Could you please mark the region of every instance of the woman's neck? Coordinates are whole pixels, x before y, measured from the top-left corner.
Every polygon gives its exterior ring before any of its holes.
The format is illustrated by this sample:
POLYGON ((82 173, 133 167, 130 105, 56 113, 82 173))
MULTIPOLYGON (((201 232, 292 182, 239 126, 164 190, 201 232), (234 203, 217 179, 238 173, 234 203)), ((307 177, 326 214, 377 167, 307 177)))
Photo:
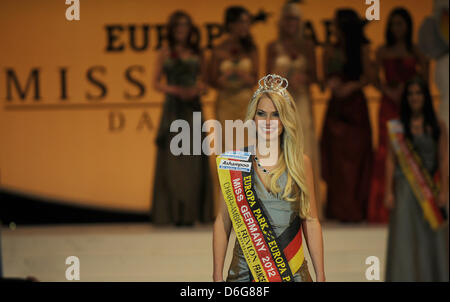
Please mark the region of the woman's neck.
POLYGON ((272 141, 267 141, 264 143, 258 143, 257 141, 256 148, 256 156, 260 159, 262 159, 263 163, 266 162, 267 166, 271 166, 275 165, 278 160, 278 158, 281 153, 281 147, 279 143, 275 143, 272 141), (258 148, 258 146, 262 148, 264 149, 262 149, 258 148))

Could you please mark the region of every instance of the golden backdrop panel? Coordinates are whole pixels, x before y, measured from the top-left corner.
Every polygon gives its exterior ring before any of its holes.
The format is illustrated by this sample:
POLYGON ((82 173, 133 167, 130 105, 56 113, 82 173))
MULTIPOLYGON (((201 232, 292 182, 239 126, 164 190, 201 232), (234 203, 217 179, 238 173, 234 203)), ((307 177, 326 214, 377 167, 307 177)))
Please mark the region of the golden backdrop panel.
MULTIPOLYGON (((155 154, 154 140, 159 121, 163 96, 152 89, 151 81, 158 39, 157 26, 165 23, 169 14, 179 8, 189 13, 200 28, 203 39, 202 46, 206 45, 206 23, 222 23, 224 9, 230 5, 240 4, 246 6, 253 14, 262 9, 271 14, 266 23, 259 23, 251 29, 260 50, 261 65, 260 74, 264 73, 265 45, 276 37, 279 14, 283 1, 261 0, 254 1, 198 0, 185 1, 105 0, 80 0, 80 21, 66 21, 67 6, 63 0, 30 1, 2 0, 0 4, 0 115, 0 186, 46 197, 53 197, 71 203, 144 212, 151 207, 155 154), (142 45, 145 26, 149 26, 148 35, 150 45, 142 51, 133 50, 130 45, 130 26, 136 26, 136 45, 142 45), (123 51, 108 51, 108 27, 117 37, 113 44, 114 49, 123 44, 123 51), (141 83, 142 90, 126 77, 141 83)), ((312 22, 319 40, 323 41, 325 32, 322 21, 332 18, 335 9, 339 7, 353 7, 364 17, 366 7, 364 0, 308 0, 302 7, 304 19, 312 22)), ((432 1, 383 0, 381 4, 381 20, 368 25, 367 32, 374 48, 383 42, 385 24, 389 11, 396 6, 406 6, 413 16, 416 28, 432 10, 432 1)), ((313 87, 318 135, 328 95, 313 87)), ((206 118, 214 118, 212 108, 215 95, 212 91, 203 99, 206 118)), ((373 89, 368 89, 369 98, 379 96, 373 89)), ((371 110, 372 118, 376 116, 375 106, 371 110)))

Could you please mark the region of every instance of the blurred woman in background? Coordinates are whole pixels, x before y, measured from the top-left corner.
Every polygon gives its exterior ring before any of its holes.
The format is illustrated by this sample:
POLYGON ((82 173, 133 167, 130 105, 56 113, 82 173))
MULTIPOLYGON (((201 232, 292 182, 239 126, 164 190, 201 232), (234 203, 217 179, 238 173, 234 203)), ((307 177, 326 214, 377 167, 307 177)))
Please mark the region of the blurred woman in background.
MULTIPOLYGON (((243 7, 239 6, 232 6, 226 9, 224 26, 227 34, 224 40, 212 50, 211 59, 209 69, 209 84, 216 89, 218 93, 215 111, 216 117, 221 123, 223 130, 225 125, 225 120, 243 120, 247 107, 248 101, 252 95, 252 87, 256 84, 258 76, 258 63, 259 65, 258 51, 250 31, 250 27, 252 23, 252 17, 248 11, 243 7)), ((244 146, 226 146, 222 142, 222 150, 233 149, 244 146)), ((226 138, 223 134, 222 141, 226 138)))
POLYGON ((322 132, 321 145, 321 156, 322 175, 327 184, 326 217, 332 219, 336 219, 342 222, 359 222, 365 220, 366 216, 370 181, 370 171, 372 160, 372 138, 366 97, 361 89, 374 78, 370 73, 371 62, 369 56, 368 42, 363 32, 363 23, 355 11, 348 9, 341 9, 336 12, 334 23, 336 34, 336 43, 327 45, 324 51, 324 73, 326 82, 332 93, 332 97, 329 101, 322 132))
POLYGON ((320 178, 319 150, 315 132, 315 125, 313 107, 309 89, 309 85, 317 81, 315 49, 315 45, 312 40, 304 38, 303 24, 299 4, 290 1, 283 6, 279 23, 278 38, 274 41, 268 44, 266 55, 266 68, 267 74, 275 73, 288 79, 289 83, 288 89, 297 105, 300 116, 305 144, 304 153, 308 155, 313 165, 313 169, 316 188, 315 189, 319 215, 322 219, 322 205, 320 195, 320 178))
POLYGON ((449 182, 447 166, 449 161, 447 145, 448 137, 445 124, 437 119, 433 106, 428 86, 423 80, 417 78, 407 82, 401 104, 400 118, 388 121, 388 127, 389 135, 386 167, 385 202, 387 208, 391 209, 390 217, 387 256, 386 281, 449 281, 448 221, 446 220, 444 207, 448 204, 448 196, 449 182))
MULTIPOLYGON (((227 140, 225 136, 225 120, 244 120, 245 114, 247 109, 248 101, 252 96, 253 92, 252 88, 257 82, 259 65, 258 50, 254 42, 250 31, 250 27, 252 23, 252 17, 248 11, 243 7, 239 6, 232 6, 227 8, 225 12, 224 23, 226 35, 223 41, 213 48, 210 61, 208 68, 208 78, 210 86, 217 90, 217 97, 215 107, 215 111, 216 119, 221 123, 222 129, 221 146, 219 151, 216 144, 215 147, 217 154, 227 150, 231 150, 239 148, 244 146, 234 146, 237 142, 230 134, 227 140), (227 141, 232 142, 233 145, 224 145, 227 141)), ((219 205, 220 193, 220 188, 216 176, 214 179, 214 198, 219 205)))
POLYGON ((378 148, 374 159, 372 172, 371 189, 368 210, 368 222, 388 223, 389 214, 388 210, 383 206, 385 178, 385 166, 387 150, 387 143, 388 137, 386 124, 388 120, 396 118, 399 116, 401 97, 406 82, 417 75, 428 81, 428 64, 426 59, 420 52, 417 46, 413 44, 412 38, 413 34, 413 21, 408 11, 403 8, 396 8, 391 12, 387 23, 385 44, 378 48, 376 58, 376 72, 377 77, 375 85, 383 94, 378 115, 378 148))
MULTIPOLYGON (((200 96, 205 93, 204 77, 205 71, 202 54, 199 48, 199 34, 190 17, 185 12, 177 11, 170 16, 168 23, 168 43, 160 50, 155 64, 154 85, 155 89, 166 95, 158 133, 156 138, 157 150, 156 168, 153 197, 152 221, 157 224, 163 224, 174 223, 179 226, 192 225, 196 222, 210 222, 213 218, 213 207, 210 171, 208 158, 204 155, 173 155, 170 149, 170 141, 177 134, 170 131, 170 125, 174 120, 182 119, 188 122, 193 130, 193 112, 202 112, 200 96)), ((193 154, 193 144, 191 140, 189 151, 193 154)))

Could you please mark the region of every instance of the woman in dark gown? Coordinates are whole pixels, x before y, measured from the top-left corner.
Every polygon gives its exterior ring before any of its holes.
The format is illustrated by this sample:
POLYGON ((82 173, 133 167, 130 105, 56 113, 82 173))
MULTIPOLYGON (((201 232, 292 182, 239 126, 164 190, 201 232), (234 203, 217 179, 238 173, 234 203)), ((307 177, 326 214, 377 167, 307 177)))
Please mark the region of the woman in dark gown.
POLYGON ((376 83, 377 88, 383 93, 378 115, 378 148, 374 158, 372 171, 371 190, 368 209, 368 221, 374 223, 387 223, 389 219, 389 212, 383 204, 384 197, 385 177, 385 166, 387 151, 387 143, 388 137, 386 124, 388 120, 396 118, 399 116, 401 96, 406 82, 418 75, 427 81, 428 75, 428 65, 426 59, 413 44, 412 40, 413 28, 412 19, 408 11, 403 8, 396 8, 391 13, 388 20, 386 34, 386 43, 377 50, 377 61, 376 68, 377 76, 384 75, 382 80, 379 76, 376 83))
POLYGON ((329 101, 322 133, 321 144, 322 175, 327 184, 326 216, 330 219, 336 219, 342 222, 360 222, 366 218, 367 204, 369 195, 370 167, 372 160, 372 137, 366 98, 362 90, 363 86, 372 79, 369 73, 371 63, 369 57, 368 42, 363 33, 363 24, 354 10, 345 9, 336 11, 335 26, 338 41, 333 45, 327 45, 324 54, 324 65, 327 84, 332 92, 332 97, 329 101))
MULTIPOLYGON (((157 153, 155 177, 151 218, 153 223, 160 224, 192 225, 196 222, 211 222, 213 218, 213 204, 209 163, 206 155, 193 155, 193 142, 192 138, 193 120, 193 112, 202 112, 200 97, 205 91, 205 87, 202 83, 203 67, 203 60, 198 44, 198 32, 193 25, 189 16, 185 12, 177 11, 169 18, 168 29, 168 45, 161 49, 156 63, 154 83, 155 89, 166 94, 160 125, 156 140, 157 148, 157 153), (187 140, 190 144, 189 150, 191 155, 175 155, 171 153, 170 145, 172 138, 181 134, 170 132, 170 124, 177 119, 188 121, 190 136, 187 140), (166 80, 164 84, 161 80, 164 76, 166 80)), ((202 142, 204 137, 202 132, 202 142)))
MULTIPOLYGON (((386 276, 385 281, 442 282, 449 282, 449 244, 448 219, 439 228, 433 229, 427 220, 417 198, 389 140, 386 170, 386 192, 384 201, 390 212, 389 230, 386 266, 386 276)), ((426 84, 421 79, 414 79, 406 84, 405 92, 401 105, 400 121, 404 131, 404 135, 412 144, 414 149, 421 161, 424 168, 433 179, 436 172, 440 172, 440 179, 434 181, 441 186, 436 198, 436 205, 442 209, 448 206, 448 197, 449 183, 447 166, 449 157, 447 148, 448 140, 445 124, 437 119, 433 107, 429 91, 426 84)))

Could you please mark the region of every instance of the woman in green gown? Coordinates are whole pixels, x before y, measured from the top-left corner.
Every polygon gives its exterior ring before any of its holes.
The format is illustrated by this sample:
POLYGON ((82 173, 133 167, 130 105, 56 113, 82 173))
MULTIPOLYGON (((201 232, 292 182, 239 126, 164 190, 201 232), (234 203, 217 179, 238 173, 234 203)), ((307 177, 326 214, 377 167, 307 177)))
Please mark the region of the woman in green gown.
MULTIPOLYGON (((385 205, 391 210, 390 215, 386 275, 386 281, 449 281, 448 222, 444 222, 438 229, 433 229, 429 223, 424 217, 424 213, 407 177, 408 173, 399 163, 398 157, 394 153, 392 139, 389 144, 386 167, 386 176, 385 205)), ((439 171, 441 180, 434 180, 440 187, 440 192, 436 197, 436 205, 442 210, 448 203, 448 172, 446 168, 448 164, 447 135, 443 122, 437 120, 428 88, 422 80, 415 79, 406 84, 405 90, 401 106, 400 121, 406 137, 412 143, 413 149, 419 157, 425 170, 433 177, 439 171)))
POLYGON ((157 148, 157 154, 151 219, 154 224, 161 224, 192 225, 196 222, 210 222, 213 218, 213 204, 208 157, 202 153, 198 155, 193 154, 193 146, 192 133, 190 137, 189 154, 172 154, 170 147, 172 138, 180 134, 171 132, 170 128, 173 121, 180 119, 188 122, 189 129, 193 129, 193 113, 202 112, 200 97, 205 91, 205 86, 201 83, 204 72, 202 55, 199 49, 198 32, 188 15, 178 10, 169 18, 168 27, 168 45, 159 50, 159 56, 156 62, 154 83, 155 89, 166 94, 161 120, 156 140, 157 148), (161 80, 165 78, 165 83, 161 80))

